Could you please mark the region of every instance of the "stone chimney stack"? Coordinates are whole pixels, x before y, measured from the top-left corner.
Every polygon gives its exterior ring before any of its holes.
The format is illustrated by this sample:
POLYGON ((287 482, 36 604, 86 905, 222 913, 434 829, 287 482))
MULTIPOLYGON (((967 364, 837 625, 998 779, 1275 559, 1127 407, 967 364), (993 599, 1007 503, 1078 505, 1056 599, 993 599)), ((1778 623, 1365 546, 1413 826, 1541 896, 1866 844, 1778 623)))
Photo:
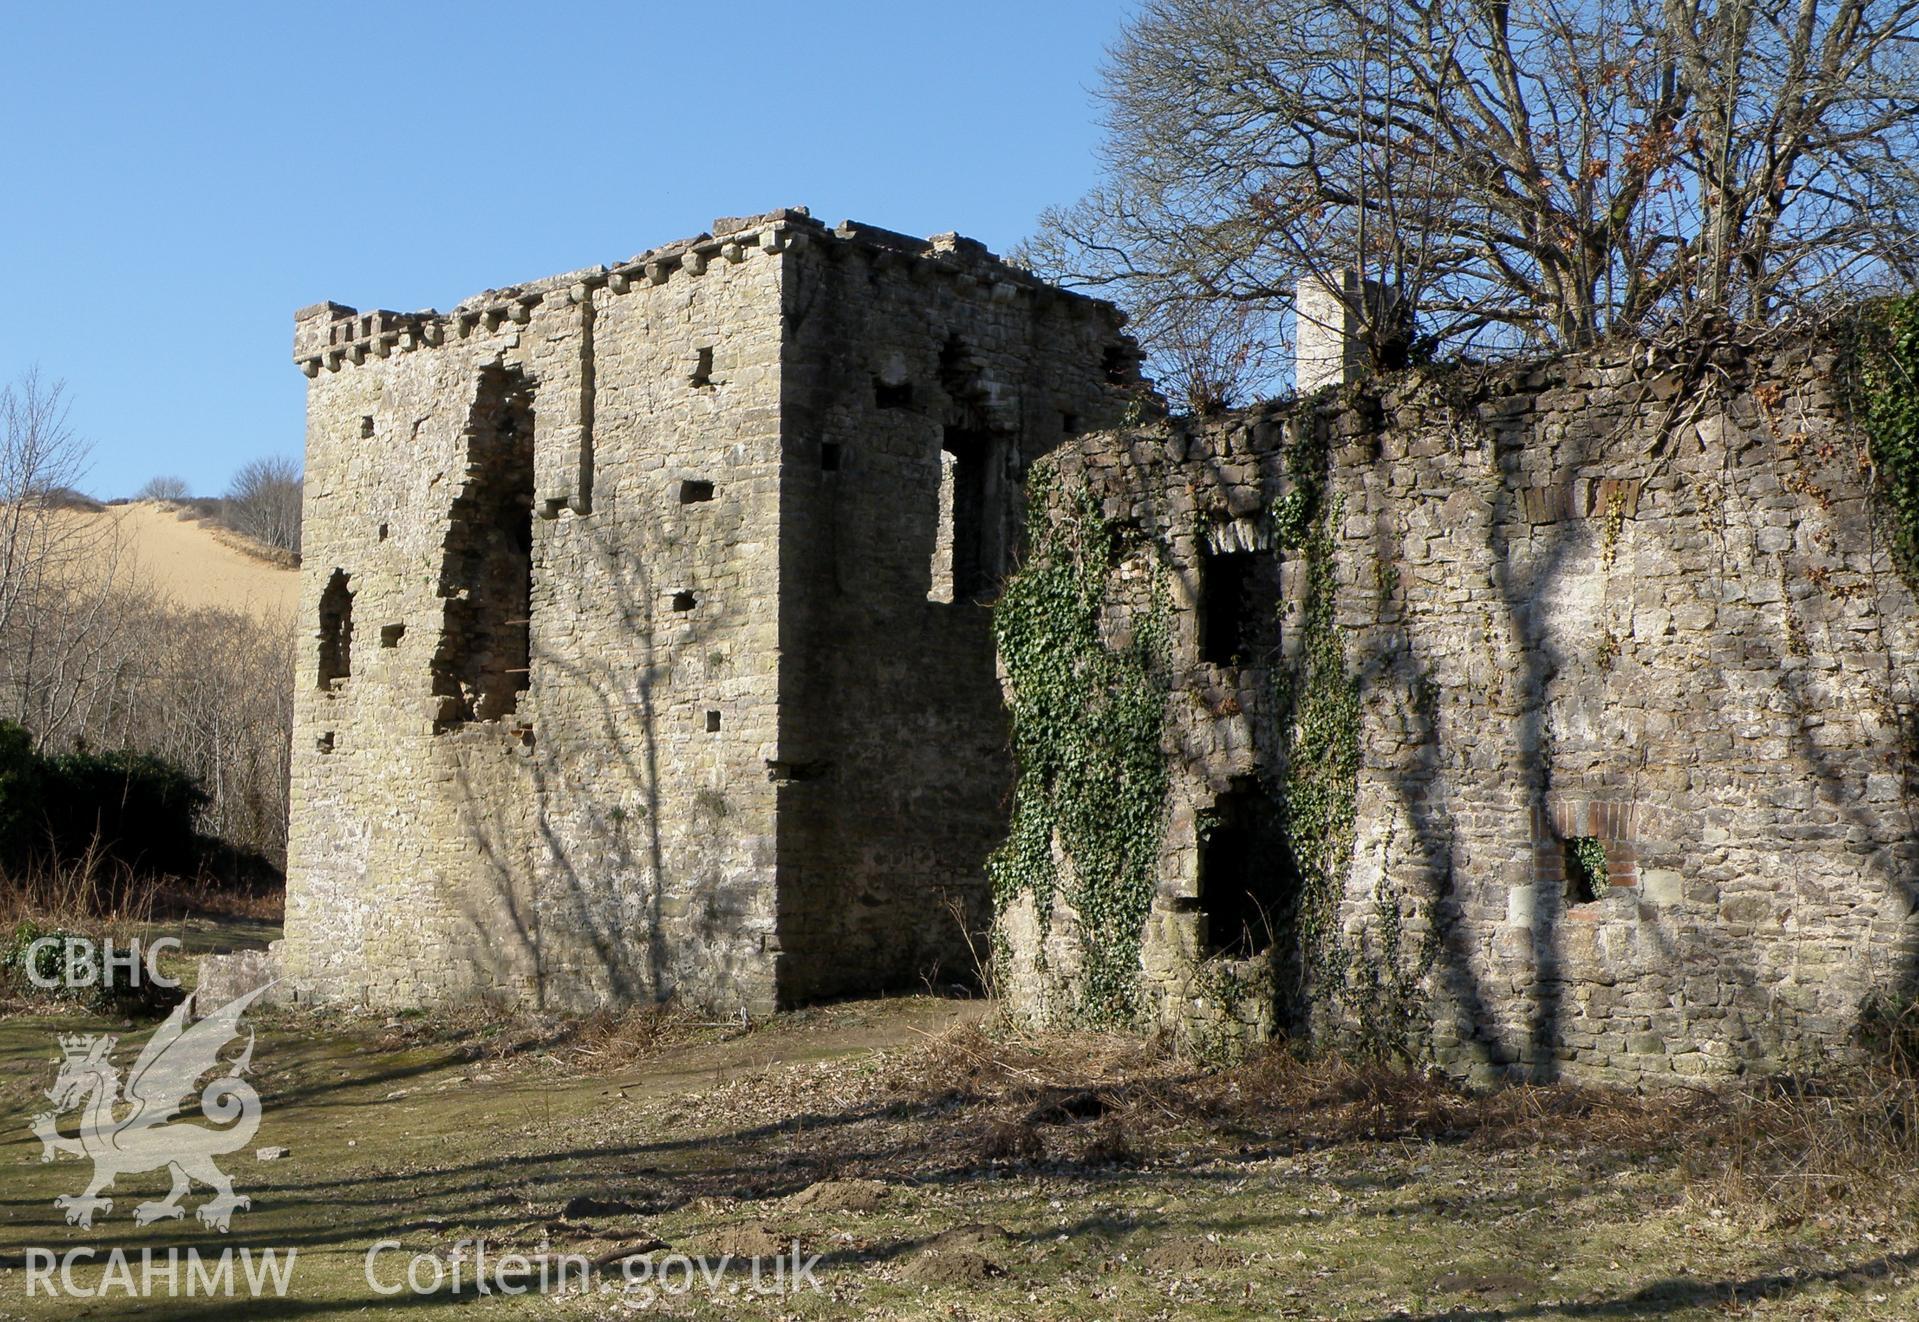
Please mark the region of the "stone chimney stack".
POLYGON ((1354 379, 1365 364, 1360 311, 1362 305, 1377 315, 1385 310, 1385 287, 1372 280, 1362 281, 1358 273, 1348 268, 1339 268, 1325 275, 1307 275, 1296 285, 1296 337, 1295 370, 1297 392, 1304 397, 1326 386, 1344 384, 1354 379))

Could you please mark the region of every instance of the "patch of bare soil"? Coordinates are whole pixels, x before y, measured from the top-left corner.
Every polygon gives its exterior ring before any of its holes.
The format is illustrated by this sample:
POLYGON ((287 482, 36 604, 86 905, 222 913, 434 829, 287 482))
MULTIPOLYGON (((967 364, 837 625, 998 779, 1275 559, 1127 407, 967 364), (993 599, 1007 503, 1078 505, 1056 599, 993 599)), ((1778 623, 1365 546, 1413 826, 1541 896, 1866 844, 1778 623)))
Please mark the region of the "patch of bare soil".
POLYGON ((919 1284, 946 1286, 960 1286, 982 1284, 1006 1274, 1006 1270, 1001 1264, 973 1250, 961 1249, 939 1250, 927 1249, 910 1259, 902 1274, 905 1278, 919 1284))
POLYGON ((876 1180, 853 1179, 820 1181, 785 1199, 785 1206, 792 1210, 808 1210, 824 1212, 866 1212, 875 1210, 885 1202, 891 1191, 891 1186, 876 1180))
POLYGON ((787 1234, 765 1220, 751 1220, 721 1228, 696 1241, 696 1250, 710 1257, 730 1256, 735 1259, 777 1258, 791 1249, 796 1236, 787 1234))

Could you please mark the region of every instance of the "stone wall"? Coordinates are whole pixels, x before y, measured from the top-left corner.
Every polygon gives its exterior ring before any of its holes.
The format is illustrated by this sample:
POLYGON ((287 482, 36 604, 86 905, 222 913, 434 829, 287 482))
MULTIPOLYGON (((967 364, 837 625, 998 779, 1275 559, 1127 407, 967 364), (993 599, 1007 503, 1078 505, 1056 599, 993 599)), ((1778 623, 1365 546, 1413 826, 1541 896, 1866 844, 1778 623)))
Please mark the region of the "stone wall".
MULTIPOLYGON (((1206 1042, 1385 1023, 1401 999, 1413 1047, 1470 1078, 1568 1076, 1653 1081, 1763 1071, 1844 1046, 1869 998, 1912 992, 1916 866, 1912 763, 1919 614, 1876 520, 1864 447, 1836 402, 1833 354, 1805 345, 1752 364, 1727 355, 1696 372, 1626 352, 1500 371, 1417 376, 1218 419, 1087 437, 1058 456, 1062 493, 1089 484, 1132 547, 1111 575, 1107 627, 1122 636, 1159 580, 1172 606, 1174 644, 1165 747, 1173 769, 1156 897, 1143 935, 1141 999, 1147 1017, 1206 1042), (1325 493, 1337 645, 1359 698, 1355 831, 1335 870, 1339 970, 1313 984, 1291 916, 1303 891, 1283 835, 1310 566, 1286 516, 1297 508, 1287 455, 1310 455, 1316 438, 1331 452, 1325 493), (1250 944, 1218 929, 1246 913, 1207 872, 1268 887, 1272 935, 1250 944), (1598 849, 1609 875, 1591 879, 1575 860, 1598 849)), ((1080 927, 1069 904, 1043 929, 1024 898, 1001 915, 1010 996, 1040 1017, 1071 1014, 1080 927)))
POLYGON ((1003 826, 994 788, 1007 778, 982 607, 930 605, 940 433, 905 423, 946 410, 936 339, 980 360, 963 385, 991 397, 1002 443, 986 520, 1010 539, 1022 457, 1060 438, 1059 408, 1110 422, 1118 395, 1105 371, 1133 379, 1112 308, 1053 290, 954 236, 929 242, 787 212, 716 221, 712 232, 617 263, 483 294, 446 313, 369 313, 324 303, 297 314, 294 358, 310 378, 303 614, 315 623, 301 650, 296 714, 285 973, 320 993, 400 1006, 480 995, 553 1008, 672 996, 762 1008, 822 989, 885 985, 964 960, 966 914, 980 921, 978 862, 1003 826), (916 406, 879 405, 875 378, 918 386, 916 406))
POLYGON ((965 275, 986 253, 971 241, 948 235, 933 240, 933 251, 966 263, 953 270, 915 258, 922 241, 887 235, 868 245, 813 245, 795 253, 787 292, 794 339, 785 369, 784 419, 791 446, 782 497, 782 745, 789 751, 779 790, 782 945, 809 953, 791 988, 795 998, 868 988, 973 982, 990 915, 984 860, 1005 833, 1012 776, 1005 716, 994 672, 989 604, 1019 548, 1022 486, 1028 465, 1082 428, 1117 423, 1138 364, 1107 305, 1011 281, 965 275))

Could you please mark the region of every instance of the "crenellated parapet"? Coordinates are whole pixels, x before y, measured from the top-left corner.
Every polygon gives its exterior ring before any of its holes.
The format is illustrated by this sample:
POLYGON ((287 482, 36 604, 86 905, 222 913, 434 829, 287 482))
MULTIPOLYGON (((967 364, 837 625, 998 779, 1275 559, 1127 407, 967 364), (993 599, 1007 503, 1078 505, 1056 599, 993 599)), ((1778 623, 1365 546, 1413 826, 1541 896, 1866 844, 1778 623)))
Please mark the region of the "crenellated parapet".
POLYGON ((433 309, 404 313, 381 309, 366 312, 334 302, 317 303, 296 312, 293 360, 309 378, 377 358, 497 330, 502 324, 527 324, 539 307, 584 304, 601 288, 618 297, 635 289, 661 286, 676 278, 698 279, 715 267, 780 255, 798 244, 817 243, 833 254, 864 257, 881 270, 898 270, 918 280, 949 280, 987 292, 994 301, 1047 300, 1120 328, 1126 316, 1111 303, 1065 291, 996 256, 980 242, 949 231, 923 239, 849 219, 830 229, 803 208, 785 208, 753 216, 716 218, 710 232, 655 247, 622 262, 585 268, 529 283, 484 291, 443 314, 433 309))
POLYGON ((926 238, 786 210, 716 219, 708 231, 619 260, 481 292, 446 309, 399 312, 320 303, 297 314, 293 357, 308 376, 303 575, 293 743, 285 978, 319 996, 392 1007, 486 998, 551 1009, 684 999, 752 1010, 869 988, 912 985, 968 968, 990 904, 982 861, 1004 835, 1010 758, 985 606, 1019 551, 1022 477, 1039 458, 1087 429, 1118 424, 1138 398, 1137 352, 1112 305, 1056 289, 956 233, 926 238))

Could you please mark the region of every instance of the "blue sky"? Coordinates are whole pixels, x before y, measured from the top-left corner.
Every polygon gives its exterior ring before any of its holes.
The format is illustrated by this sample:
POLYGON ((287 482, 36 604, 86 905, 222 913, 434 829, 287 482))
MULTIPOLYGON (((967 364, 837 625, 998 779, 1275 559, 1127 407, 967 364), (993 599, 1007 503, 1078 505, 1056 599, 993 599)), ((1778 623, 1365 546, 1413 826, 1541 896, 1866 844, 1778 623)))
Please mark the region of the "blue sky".
POLYGON ((237 465, 259 454, 301 452, 305 381, 289 360, 293 309, 328 297, 358 307, 443 308, 481 289, 614 259, 704 229, 712 217, 803 204, 828 223, 850 217, 921 235, 956 228, 1002 251, 1029 231, 1041 207, 1074 198, 1093 182, 1097 115, 1089 90, 1130 6, 1118 0, 970 0, 963 5, 742 0, 731 4, 85 5, 16 0, 0 5, 0 381, 34 364, 69 386, 74 424, 94 448, 87 488, 102 497, 127 494, 156 472, 179 473, 198 491, 217 495, 237 465))

